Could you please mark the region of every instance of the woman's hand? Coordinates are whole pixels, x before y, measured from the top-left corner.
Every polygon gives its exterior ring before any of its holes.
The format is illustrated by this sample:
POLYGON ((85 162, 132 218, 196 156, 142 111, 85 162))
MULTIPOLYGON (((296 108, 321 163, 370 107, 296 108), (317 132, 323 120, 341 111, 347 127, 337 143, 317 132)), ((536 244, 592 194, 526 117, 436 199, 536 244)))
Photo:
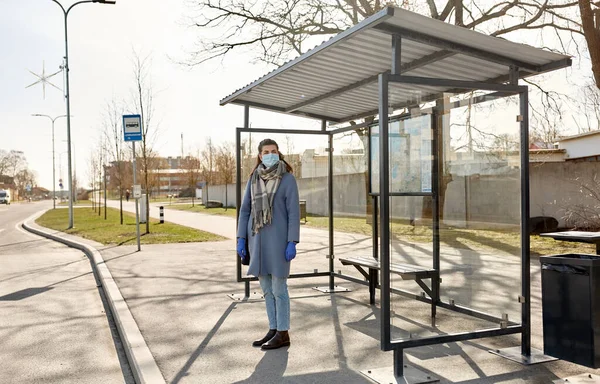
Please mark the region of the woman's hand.
POLYGON ((243 238, 238 238, 237 243, 237 253, 243 261, 246 257, 246 240, 243 238))
POLYGON ((296 255, 296 243, 292 242, 288 242, 286 248, 285 255, 286 261, 290 262, 290 261, 294 259, 296 255))

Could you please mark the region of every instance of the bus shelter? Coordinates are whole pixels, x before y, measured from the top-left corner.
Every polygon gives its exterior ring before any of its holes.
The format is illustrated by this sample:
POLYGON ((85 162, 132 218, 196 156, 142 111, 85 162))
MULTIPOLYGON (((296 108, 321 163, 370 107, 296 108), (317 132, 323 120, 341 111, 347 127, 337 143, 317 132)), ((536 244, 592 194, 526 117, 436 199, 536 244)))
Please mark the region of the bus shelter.
MULTIPOLYGON (((237 207, 256 154, 256 144, 264 137, 285 138, 308 137, 322 153, 308 152, 294 160, 301 170, 300 197, 308 212, 319 212, 327 219, 327 231, 313 231, 310 235, 323 240, 311 251, 325 254, 325 264, 293 274, 289 278, 325 277, 328 283, 321 291, 332 293, 343 290, 336 282, 349 281, 369 287, 369 304, 375 305, 379 289, 378 327, 381 349, 394 352, 393 370, 365 370, 365 375, 378 382, 431 382, 435 380, 404 364, 403 353, 408 348, 520 333, 521 346, 492 352, 527 365, 550 359, 531 347, 528 155, 529 113, 527 86, 519 85, 519 79, 571 66, 569 57, 475 32, 394 7, 388 7, 221 100, 221 104, 244 105, 244 125, 236 130, 237 183, 237 207), (320 120, 320 129, 275 129, 250 127, 250 108, 301 116, 320 120), (362 236, 343 234, 337 227, 357 218, 363 221, 362 236)), ((251 277, 244 277, 244 268, 237 257, 237 279, 245 284, 245 296, 249 298, 251 277)))

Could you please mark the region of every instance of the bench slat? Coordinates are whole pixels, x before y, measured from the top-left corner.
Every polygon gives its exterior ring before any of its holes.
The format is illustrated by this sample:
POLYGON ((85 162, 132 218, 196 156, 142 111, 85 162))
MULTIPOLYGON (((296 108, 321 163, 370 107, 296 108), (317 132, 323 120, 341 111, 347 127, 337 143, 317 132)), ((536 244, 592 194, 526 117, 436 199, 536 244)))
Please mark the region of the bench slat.
MULTIPOLYGON (((402 276, 406 276, 425 277, 437 275, 437 271, 436 270, 408 264, 403 264, 391 263, 390 267, 390 271, 401 275, 402 276)), ((372 258, 358 257, 350 257, 348 258, 340 258, 340 262, 344 265, 356 265, 380 270, 380 264, 378 260, 372 258)))

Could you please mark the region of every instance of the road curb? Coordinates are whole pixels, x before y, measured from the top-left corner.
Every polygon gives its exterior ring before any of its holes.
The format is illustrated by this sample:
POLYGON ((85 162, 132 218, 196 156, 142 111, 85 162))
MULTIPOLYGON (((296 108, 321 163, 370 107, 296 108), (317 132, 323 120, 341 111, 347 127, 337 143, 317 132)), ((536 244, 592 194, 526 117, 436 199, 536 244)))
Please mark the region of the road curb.
POLYGON ((51 232, 32 223, 35 219, 47 211, 43 211, 25 220, 22 225, 27 231, 83 251, 93 263, 96 276, 103 288, 124 347, 128 360, 137 384, 165 384, 165 380, 162 375, 155 360, 146 343, 131 312, 99 251, 92 246, 66 238, 62 232, 51 232))

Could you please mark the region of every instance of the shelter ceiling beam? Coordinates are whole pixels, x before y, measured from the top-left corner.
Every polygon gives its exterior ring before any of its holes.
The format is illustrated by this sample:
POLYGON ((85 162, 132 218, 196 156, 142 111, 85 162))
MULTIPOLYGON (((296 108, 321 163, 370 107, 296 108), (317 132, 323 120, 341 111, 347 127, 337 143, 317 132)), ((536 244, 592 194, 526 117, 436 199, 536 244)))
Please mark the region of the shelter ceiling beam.
POLYGON ((467 81, 452 79, 434 78, 415 76, 394 75, 390 75, 390 82, 395 82, 405 84, 411 84, 438 87, 445 87, 456 88, 464 90, 478 90, 501 91, 522 91, 523 86, 505 84, 491 83, 483 81, 467 81))
POLYGON ((266 104, 259 103, 240 100, 235 100, 230 103, 240 105, 247 106, 255 108, 278 112, 283 113, 291 113, 297 116, 304 117, 312 118, 320 120, 325 120, 335 122, 342 122, 339 118, 317 114, 302 112, 286 112, 285 108, 266 104))
MULTIPOLYGON (((450 109, 453 109, 466 106, 470 104, 476 104, 519 94, 519 92, 493 92, 483 95, 476 96, 471 99, 466 99, 455 101, 450 103, 450 109)), ((375 119, 360 123, 353 124, 332 130, 335 133, 339 133, 351 130, 361 129, 378 123, 378 119, 375 119)), ((390 121, 412 115, 409 112, 389 116, 390 121)), ((439 94, 435 94, 423 99, 422 102, 428 102, 433 101, 442 97, 439 94)), ((433 108, 419 109, 420 113, 430 114, 433 112, 433 108)), ((404 104, 392 105, 393 109, 398 109, 408 107, 409 105, 404 104)), ((377 113, 370 111, 368 116, 372 116, 377 113)), ((457 94, 458 90, 452 90, 456 92, 448 92, 457 94)), ((356 117, 357 119, 361 117, 356 117)))
POLYGON ((509 66, 513 65, 527 71, 537 73, 541 72, 540 66, 513 59, 509 57, 489 52, 462 44, 454 42, 438 37, 431 36, 418 32, 399 27, 385 22, 373 27, 375 29, 393 35, 400 34, 402 38, 440 48, 446 50, 474 57, 487 61, 509 66))
MULTIPOLYGON (((464 87, 465 83, 471 83, 471 85, 485 85, 485 88, 471 88, 473 89, 477 89, 497 91, 498 94, 503 93, 507 96, 509 95, 513 95, 520 92, 514 85, 513 87, 501 84, 502 83, 508 81, 508 76, 507 74, 481 82, 472 82, 456 81, 462 83, 460 87, 451 87, 444 91, 444 93, 458 94, 464 93, 467 88, 464 87), (505 88, 497 89, 491 88, 496 86, 505 88)), ((418 101, 404 102, 391 105, 392 109, 399 109, 409 107, 415 105, 433 101, 441 96, 437 93, 420 98, 418 101)), ((378 113, 378 109, 374 109, 372 110, 353 115, 343 117, 339 119, 342 122, 350 121, 376 115, 378 113)), ((443 79, 435 79, 435 81, 440 80, 445 80, 443 79)), ((435 84, 439 86, 443 84, 435 84)))
MULTIPOLYGON (((301 102, 285 109, 285 113, 291 113, 305 106, 316 103, 325 99, 331 98, 349 91, 377 81, 379 74, 377 74, 367 78, 324 94, 305 101, 301 102)), ((401 73, 405 73, 425 66, 455 55, 457 53, 445 50, 443 50, 422 57, 413 61, 401 65, 400 70, 401 73)))

